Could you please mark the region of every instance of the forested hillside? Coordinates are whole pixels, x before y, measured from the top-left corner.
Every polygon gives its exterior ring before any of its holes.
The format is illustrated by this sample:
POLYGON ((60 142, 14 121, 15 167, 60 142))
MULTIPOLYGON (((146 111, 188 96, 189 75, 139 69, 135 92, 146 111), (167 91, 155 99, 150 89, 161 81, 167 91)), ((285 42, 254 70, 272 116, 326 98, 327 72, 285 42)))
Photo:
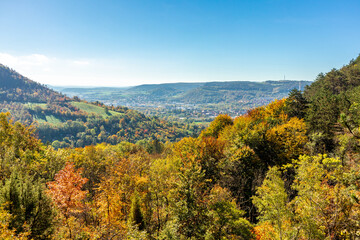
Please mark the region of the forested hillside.
POLYGON ((255 239, 259 240, 288 239, 360 239, 360 193, 359 134, 360 56, 345 66, 320 75, 304 92, 293 90, 286 99, 277 100, 265 106, 255 108, 234 119, 226 115, 220 115, 197 137, 187 137, 175 143, 159 146, 156 152, 139 144, 124 142, 115 145, 103 144, 81 148, 55 149, 42 143, 36 139, 29 128, 19 123, 13 123, 5 113, 0 113, 0 177, 2 184, 0 190, 0 238, 5 239, 209 239, 255 239))
POLYGON ((56 148, 63 147, 83 147, 87 145, 95 144, 104 142, 114 144, 118 143, 122 141, 136 142, 141 140, 143 144, 150 144, 154 141, 156 142, 177 141, 184 137, 198 134, 201 128, 196 125, 190 124, 181 124, 174 122, 163 121, 156 117, 148 117, 141 113, 121 106, 116 107, 106 106, 98 101, 93 103, 83 101, 76 97, 70 98, 33 81, 21 75, 15 71, 3 65, 0 65, 0 106, 1 112, 10 112, 13 119, 28 125, 32 125, 36 126, 36 134, 44 143, 48 142, 56 148))
POLYGON ((45 103, 51 101, 57 101, 64 100, 65 96, 29 79, 21 75, 15 71, 1 64, 0 65, 0 102, 19 102, 24 103, 28 102, 41 103, 45 103))

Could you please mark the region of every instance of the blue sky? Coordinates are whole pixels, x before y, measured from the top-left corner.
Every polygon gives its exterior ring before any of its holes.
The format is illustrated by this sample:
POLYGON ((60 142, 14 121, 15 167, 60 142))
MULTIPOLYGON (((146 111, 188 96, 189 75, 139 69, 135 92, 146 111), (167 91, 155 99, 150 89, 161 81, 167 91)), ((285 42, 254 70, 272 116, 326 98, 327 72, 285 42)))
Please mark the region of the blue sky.
POLYGON ((257 81, 283 79, 285 74, 287 79, 302 80, 313 80, 318 73, 341 67, 360 54, 360 0, 324 0, 314 1, 253 0, 243 1, 213 0, 163 1, 151 0, 106 1, 56 0, 32 1, 0 0, 0 62, 41 83, 57 85, 114 86, 126 86, 146 83, 208 81, 251 80, 257 81))

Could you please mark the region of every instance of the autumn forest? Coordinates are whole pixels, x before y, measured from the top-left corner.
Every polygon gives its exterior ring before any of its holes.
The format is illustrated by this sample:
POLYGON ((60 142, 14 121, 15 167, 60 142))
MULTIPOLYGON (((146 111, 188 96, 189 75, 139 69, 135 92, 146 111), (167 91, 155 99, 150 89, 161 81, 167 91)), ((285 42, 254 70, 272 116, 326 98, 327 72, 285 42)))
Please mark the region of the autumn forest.
POLYGON ((14 71, 3 66, 4 72, 0 75, 2 112, 0 118, 0 239, 207 239, 253 239, 262 240, 281 239, 360 239, 360 141, 360 56, 347 65, 324 74, 319 74, 316 80, 303 91, 293 89, 286 98, 273 101, 267 105, 251 109, 246 114, 233 118, 227 115, 219 115, 205 129, 199 126, 165 121, 155 117, 149 117, 127 108, 105 106, 100 103, 89 103, 76 98, 70 98, 20 76, 14 71), (15 75, 20 82, 13 81, 11 86, 1 80, 15 75), (38 120, 46 116, 55 116, 56 122, 38 120), (98 110, 97 115, 88 113, 90 108, 98 110), (28 85, 23 87, 24 80, 28 85))

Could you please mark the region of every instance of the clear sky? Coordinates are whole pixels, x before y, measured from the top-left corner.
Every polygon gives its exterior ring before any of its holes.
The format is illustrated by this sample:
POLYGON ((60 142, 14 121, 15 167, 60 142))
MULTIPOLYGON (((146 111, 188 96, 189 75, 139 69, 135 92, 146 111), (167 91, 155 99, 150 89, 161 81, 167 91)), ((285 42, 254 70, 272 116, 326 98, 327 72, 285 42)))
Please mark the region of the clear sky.
POLYGON ((0 0, 0 62, 41 83, 57 85, 118 86, 126 86, 147 83, 232 80, 251 80, 258 81, 283 79, 285 74, 287 79, 300 80, 313 80, 318 73, 341 67, 360 54, 360 0, 232 0, 179 0, 126 0, 85 0, 0 0))

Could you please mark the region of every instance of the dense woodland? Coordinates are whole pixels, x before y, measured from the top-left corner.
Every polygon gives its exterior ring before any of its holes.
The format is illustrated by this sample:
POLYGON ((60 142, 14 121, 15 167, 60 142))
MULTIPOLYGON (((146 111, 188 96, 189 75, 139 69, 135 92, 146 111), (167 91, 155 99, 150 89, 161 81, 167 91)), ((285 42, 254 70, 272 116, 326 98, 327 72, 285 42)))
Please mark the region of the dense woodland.
POLYGON ((261 240, 282 239, 360 239, 360 167, 359 163, 360 89, 360 56, 345 66, 320 75, 304 92, 293 90, 286 99, 277 100, 265 106, 255 108, 234 119, 226 115, 220 115, 197 137, 187 137, 177 142, 164 144, 155 140, 148 145, 123 142, 113 145, 105 143, 79 148, 64 148, 56 149, 36 139, 33 128, 11 120, 9 114, 0 113, 0 205, 0 239, 213 239, 256 239, 261 240))

